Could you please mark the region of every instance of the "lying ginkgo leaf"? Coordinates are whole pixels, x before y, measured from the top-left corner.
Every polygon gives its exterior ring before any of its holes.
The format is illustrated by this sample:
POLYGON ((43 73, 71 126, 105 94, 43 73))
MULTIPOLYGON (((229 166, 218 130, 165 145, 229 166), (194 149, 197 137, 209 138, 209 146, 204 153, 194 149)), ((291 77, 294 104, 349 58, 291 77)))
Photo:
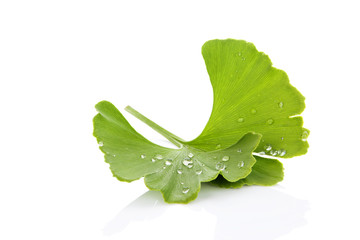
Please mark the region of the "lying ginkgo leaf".
MULTIPOLYGON (((255 151, 267 159, 267 156, 283 158, 288 158, 305 154, 309 145, 306 140, 310 131, 302 127, 303 123, 302 117, 298 116, 305 109, 304 98, 300 92, 289 83, 288 77, 284 71, 274 68, 268 56, 258 51, 253 44, 242 40, 226 39, 228 40, 212 40, 205 43, 202 48, 202 52, 213 89, 214 99, 212 112, 209 120, 202 133, 194 140, 187 142, 172 134, 169 140, 174 139, 184 144, 207 151, 226 148, 232 145, 242 136, 251 131, 259 133, 263 136, 260 143, 255 151)), ((226 187, 241 187, 245 181, 247 185, 257 184, 262 185, 274 184, 282 180, 282 177, 268 179, 264 176, 256 177, 257 172, 253 172, 248 178, 237 183, 227 183, 226 187), (260 177, 264 181, 257 181, 260 177)), ((278 161, 269 160, 266 165, 277 176, 283 176, 283 170, 278 161)), ((162 134, 167 130, 149 125, 162 134)), ((134 114, 138 119, 140 115, 134 114)), ((216 184, 220 186, 226 186, 223 184, 216 184)))
POLYGON ((221 187, 228 188, 239 188, 245 185, 255 185, 270 186, 275 184, 283 180, 283 166, 281 162, 275 159, 264 158, 256 156, 255 155, 256 163, 252 168, 252 171, 247 177, 236 182, 230 182, 225 179, 221 176, 210 183, 221 187))
POLYGON ((302 119, 299 115, 305 108, 304 97, 290 84, 286 73, 273 67, 271 61, 264 53, 258 52, 253 44, 240 40, 210 40, 203 45, 202 52, 213 89, 214 95, 213 109, 209 120, 203 131, 196 139, 187 142, 164 129, 130 107, 125 109, 164 136, 181 149, 170 149, 153 144, 135 131, 116 108, 111 103, 101 102, 96 106, 99 113, 94 119, 94 135, 97 139, 114 175, 120 180, 129 182, 144 176, 146 185, 151 189, 162 191, 166 202, 180 202, 185 203, 195 199, 200 188, 200 183, 214 180, 213 183, 221 187, 238 188, 244 185, 262 185, 266 186, 275 184, 283 179, 283 168, 281 163, 272 157, 288 158, 306 153, 308 147, 307 138, 310 131, 302 127, 303 123, 302 119), (252 152, 256 147, 257 156, 252 158, 252 152))
POLYGON ((102 101, 95 106, 99 113, 93 118, 94 128, 94 136, 96 137, 101 149, 105 154, 105 161, 110 164, 110 168, 115 177, 122 181, 130 182, 145 176, 145 184, 149 189, 161 191, 166 202, 173 203, 186 203, 196 198, 200 188, 200 182, 208 182, 214 179, 221 173, 226 180, 232 182, 236 182, 250 174, 251 168, 255 162, 252 152, 257 146, 262 136, 255 133, 247 133, 235 144, 225 149, 210 151, 204 151, 185 144, 181 144, 180 149, 174 149, 162 147, 151 142, 135 131, 119 111, 110 102, 102 101))

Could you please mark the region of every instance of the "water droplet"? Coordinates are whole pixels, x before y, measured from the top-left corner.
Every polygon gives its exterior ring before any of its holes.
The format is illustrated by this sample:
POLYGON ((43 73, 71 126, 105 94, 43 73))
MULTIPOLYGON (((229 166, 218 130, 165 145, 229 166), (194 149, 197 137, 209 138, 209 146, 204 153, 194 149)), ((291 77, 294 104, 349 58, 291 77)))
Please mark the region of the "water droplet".
POLYGON ((265 153, 266 152, 262 151, 258 153, 261 155, 265 155, 265 153))
POLYGON ((244 161, 240 161, 238 164, 238 167, 241 168, 244 166, 244 161))
POLYGON ((197 170, 196 173, 198 175, 200 175, 202 172, 202 170, 197 170))
POLYGON ((189 153, 188 156, 190 158, 194 157, 194 154, 193 153, 189 153))
POLYGON ((272 148, 273 147, 269 144, 267 145, 265 145, 264 148, 266 151, 270 151, 272 148))
POLYGON ((238 52, 238 56, 241 56, 243 54, 240 52, 238 52))
POLYGON ((238 118, 237 122, 238 121, 240 123, 244 122, 244 119, 245 118, 242 117, 238 118))
POLYGON ((251 113, 254 114, 256 114, 257 110, 255 109, 251 109, 251 113))
POLYGON ((188 187, 184 187, 182 191, 183 194, 184 192, 184 194, 188 193, 190 189, 188 187))
POLYGON ((272 125, 274 122, 274 120, 270 118, 270 119, 267 120, 267 124, 272 125))
POLYGON ((167 166, 163 166, 163 169, 167 168, 165 167, 167 166))
POLYGON ((228 156, 223 156, 222 160, 225 161, 227 161, 231 158, 228 156))
POLYGON ((275 150, 271 150, 270 153, 272 156, 276 156, 277 155, 277 151, 275 150))
POLYGON ((111 156, 116 157, 115 153, 114 155, 111 156))
POLYGON ((172 159, 169 159, 165 161, 165 163, 168 167, 169 166, 172 164, 172 159))
POLYGON ((140 157, 143 159, 146 157, 145 153, 144 155, 143 153, 140 157))
POLYGON ((218 162, 215 167, 216 167, 217 170, 221 170, 221 171, 225 169, 226 167, 224 163, 220 162, 218 162))
POLYGON ((283 102, 279 102, 278 104, 279 108, 283 108, 283 102))
POLYGON ((216 147, 216 149, 220 149, 221 148, 221 144, 217 144, 216 147))
POLYGON ((103 142, 101 140, 98 144, 100 147, 103 146, 103 142))
POLYGON ((193 166, 193 161, 189 158, 185 158, 183 161, 183 165, 189 168, 192 168, 193 166))
POLYGON ((237 152, 242 153, 242 149, 238 149, 237 152))
POLYGON ((157 159, 153 158, 151 160, 153 163, 157 161, 155 160, 157 159))
POLYGON ((163 159, 163 156, 159 154, 158 154, 154 157, 159 160, 163 159))
POLYGON ((278 155, 280 156, 284 156, 286 154, 286 150, 282 149, 278 151, 278 155))
POLYGON ((247 59, 244 57, 240 58, 244 61, 247 59))
POLYGON ((301 137, 302 141, 306 141, 309 135, 309 132, 305 130, 304 130, 301 137))
POLYGON ((206 165, 202 163, 200 164, 204 167, 206 165))
POLYGON ((185 182, 180 182, 181 185, 185 184, 183 183, 185 182))
POLYGON ((180 174, 182 174, 182 169, 177 169, 177 173, 180 174))
POLYGON ((284 139, 284 137, 281 137, 281 141, 285 140, 284 139))

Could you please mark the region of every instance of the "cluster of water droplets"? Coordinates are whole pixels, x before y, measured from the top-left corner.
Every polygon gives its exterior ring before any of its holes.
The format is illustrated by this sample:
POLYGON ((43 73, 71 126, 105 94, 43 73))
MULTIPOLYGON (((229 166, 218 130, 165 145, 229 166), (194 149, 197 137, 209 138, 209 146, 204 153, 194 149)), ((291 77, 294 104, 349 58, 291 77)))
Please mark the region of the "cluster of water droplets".
POLYGON ((191 158, 187 157, 185 158, 184 159, 182 163, 185 167, 190 168, 194 167, 193 166, 193 160, 191 158))
POLYGON ((273 149, 271 145, 269 144, 268 144, 264 146, 264 151, 260 152, 261 155, 268 154, 269 154, 273 156, 279 156, 281 157, 285 155, 286 154, 286 150, 285 149, 281 149, 277 150, 273 149))

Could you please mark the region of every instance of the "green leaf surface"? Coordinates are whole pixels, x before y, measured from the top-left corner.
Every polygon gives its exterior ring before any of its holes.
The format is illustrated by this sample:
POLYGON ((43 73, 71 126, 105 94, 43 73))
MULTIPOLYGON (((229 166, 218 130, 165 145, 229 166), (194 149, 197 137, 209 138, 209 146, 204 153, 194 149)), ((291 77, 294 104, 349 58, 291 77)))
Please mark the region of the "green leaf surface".
POLYGON ((180 149, 170 149, 156 145, 146 139, 134 130, 121 114, 110 102, 100 102, 96 107, 99 113, 94 119, 94 135, 98 140, 105 155, 106 162, 110 163, 110 169, 119 180, 129 182, 145 176, 145 183, 150 189, 162 191, 165 201, 186 203, 196 198, 201 183, 210 181, 217 186, 231 188, 238 188, 244 185, 262 185, 267 186, 275 184, 283 179, 283 168, 281 163, 272 157, 288 158, 306 153, 308 147, 307 138, 310 130, 303 128, 303 120, 299 115, 305 109, 304 98, 289 82, 288 77, 284 71, 274 68, 268 56, 261 52, 257 51, 254 45, 242 40, 226 39, 228 40, 210 40, 203 45, 202 52, 213 89, 214 102, 212 112, 208 122, 200 135, 192 141, 186 141, 176 136, 145 117, 129 106, 126 110, 161 134, 180 149), (252 153, 254 149, 261 157, 256 155, 256 163, 252 153))
POLYGON ((133 129, 121 113, 110 102, 102 101, 95 106, 99 113, 93 118, 94 128, 94 135, 97 139, 101 150, 105 155, 105 161, 110 164, 110 168, 114 176, 121 181, 130 182, 145 176, 145 184, 149 189, 161 191, 166 202, 177 203, 186 203, 195 199, 200 189, 200 183, 210 181, 216 178, 220 173, 227 181, 236 182, 249 175, 256 160, 252 155, 253 150, 257 147, 261 137, 261 135, 254 133, 248 133, 244 135, 234 144, 224 149, 208 151, 201 150, 185 144, 182 144, 180 149, 176 149, 166 148, 155 144, 149 141, 133 129))
POLYGON ((220 187, 229 188, 240 188, 245 185, 252 185, 271 186, 283 180, 284 175, 282 163, 276 159, 264 158, 255 155, 256 160, 256 164, 252 168, 252 172, 245 178, 235 182, 230 182, 225 179, 221 176, 220 176, 213 181, 211 183, 220 187))
POLYGON ((202 52, 213 89, 214 100, 212 112, 209 120, 202 133, 195 139, 187 143, 194 147, 205 150, 213 150, 219 148, 225 148, 232 145, 242 136, 251 130, 264 136, 255 152, 260 152, 264 151, 268 154, 284 158, 288 158, 306 153, 308 146, 306 139, 310 131, 302 127, 303 121, 299 114, 305 109, 304 98, 289 82, 288 76, 284 71, 274 68, 268 56, 258 51, 253 44, 240 40, 226 39, 228 40, 212 40, 205 43, 202 48, 202 52))

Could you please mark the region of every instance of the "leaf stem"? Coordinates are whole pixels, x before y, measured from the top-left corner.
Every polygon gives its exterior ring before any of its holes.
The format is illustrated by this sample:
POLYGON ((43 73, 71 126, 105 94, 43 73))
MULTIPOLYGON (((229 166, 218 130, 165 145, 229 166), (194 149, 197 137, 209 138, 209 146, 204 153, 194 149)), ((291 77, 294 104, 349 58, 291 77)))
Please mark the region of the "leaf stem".
POLYGON ((124 109, 128 112, 149 126, 167 139, 176 146, 180 148, 183 146, 184 140, 168 131, 152 121, 140 113, 130 106, 128 106, 124 109))

